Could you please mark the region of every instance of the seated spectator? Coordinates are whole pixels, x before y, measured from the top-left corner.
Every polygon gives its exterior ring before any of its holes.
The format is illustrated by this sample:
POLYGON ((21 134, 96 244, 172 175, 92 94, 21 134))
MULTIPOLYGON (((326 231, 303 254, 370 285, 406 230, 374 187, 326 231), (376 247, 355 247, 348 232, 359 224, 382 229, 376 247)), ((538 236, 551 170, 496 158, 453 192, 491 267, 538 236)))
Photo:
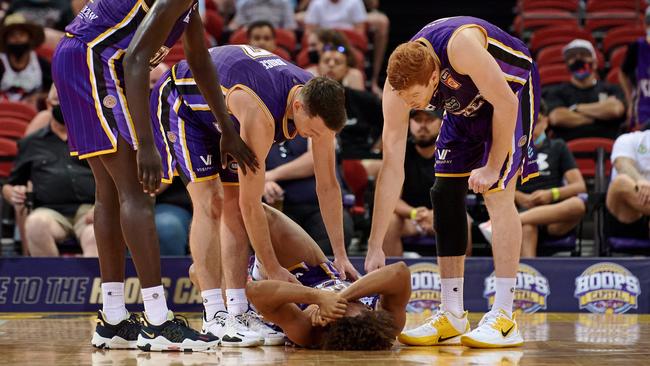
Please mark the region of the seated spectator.
MULTIPOLYGON (((311 143, 303 137, 297 136, 292 140, 286 141, 272 146, 266 161, 267 168, 264 195, 265 202, 284 212, 289 217, 303 228, 318 244, 326 255, 333 255, 329 239, 321 214, 316 193, 316 183, 314 175, 314 164, 311 149, 311 143)), ((352 219, 345 209, 343 213, 345 244, 349 247, 353 231, 352 219)), ((337 174, 341 183, 341 174, 337 174)))
POLYGON ((365 23, 367 19, 367 13, 364 5, 363 0, 311 0, 307 8, 305 16, 305 26, 307 32, 312 32, 318 29, 339 29, 354 30, 360 34, 365 35, 365 23))
POLYGON ((44 28, 50 28, 62 31, 74 19, 73 6, 78 9, 80 4, 80 0, 13 0, 8 14, 21 14, 30 23, 36 24, 44 28))
POLYGON ((275 30, 271 23, 264 21, 255 21, 248 26, 247 31, 247 35, 248 43, 253 46, 267 50, 267 51, 275 53, 286 60, 290 60, 290 56, 288 52, 282 48, 278 48, 276 42, 276 35, 275 30))
POLYGON ((549 121, 556 137, 566 141, 582 137, 596 137, 615 138, 625 118, 624 96, 622 91, 618 86, 598 80, 596 75, 597 65, 596 53, 592 45, 588 40, 576 39, 563 48, 564 58, 572 75, 570 81, 551 88, 544 93, 549 110, 549 121))
POLYGON ((59 251, 57 245, 71 238, 78 240, 84 256, 98 256, 93 225, 93 208, 95 189, 93 175, 85 160, 80 160, 70 155, 67 143, 67 132, 57 99, 52 97, 51 101, 53 118, 48 126, 19 141, 17 157, 7 184, 2 187, 3 197, 13 204, 18 214, 26 210, 26 215, 23 239, 27 244, 31 256, 59 256, 59 251))
POLYGON ((188 252, 189 228, 192 216, 192 204, 182 180, 175 176, 171 184, 165 184, 163 183, 156 198, 155 213, 155 221, 160 243, 160 254, 163 256, 185 256, 188 252))
POLYGON ((24 101, 36 105, 37 99, 47 92, 52 84, 50 66, 47 61, 37 56, 33 50, 43 43, 44 35, 42 27, 27 22, 21 14, 15 14, 6 17, 3 25, 0 29, 0 99, 5 99, 13 101, 24 101))
POLYGON ((617 138, 612 151, 611 158, 613 165, 611 182, 607 193, 606 204, 609 211, 620 222, 626 224, 634 223, 643 217, 650 215, 650 130, 624 134, 617 138))
MULTIPOLYGON (((54 85, 52 85, 45 101, 46 109, 43 110, 37 113, 28 125, 23 136, 27 136, 48 126, 49 126, 53 117, 52 113, 53 111, 53 105, 58 105, 58 96, 54 85)), ((57 108, 57 113, 61 113, 59 108, 57 108)), ((64 117, 59 116, 61 120, 64 117)))
POLYGON ((293 30, 297 28, 292 5, 288 0, 240 0, 236 2, 236 10, 235 15, 229 26, 230 30, 235 30, 242 26, 247 27, 253 22, 262 21, 267 21, 274 27, 284 29, 293 30))
MULTIPOLYGON (((437 112, 422 110, 411 110, 409 127, 410 137, 407 143, 404 164, 405 178, 400 199, 397 204, 386 235, 384 240, 383 249, 386 256, 403 256, 402 237, 415 236, 431 236, 435 235, 433 227, 433 211, 429 192, 435 181, 435 144, 442 122, 441 117, 437 112)), ((468 243, 466 255, 470 255, 472 250, 471 229, 471 219, 468 214, 468 243)))
POLYGON ((322 30, 308 37, 309 57, 310 63, 316 63, 317 65, 309 67, 306 69, 316 76, 324 75, 332 78, 340 82, 347 87, 358 90, 365 90, 363 73, 359 69, 355 68, 356 64, 356 60, 354 56, 347 40, 340 32, 329 30, 322 30))
POLYGON ((347 120, 345 126, 339 133, 340 149, 341 157, 345 159, 364 159, 376 156, 381 152, 381 135, 383 127, 383 117, 381 100, 375 94, 368 92, 345 87, 345 99, 347 120))
POLYGON ((645 24, 648 32, 646 37, 642 37, 629 45, 619 76, 620 83, 624 92, 628 108, 628 116, 630 120, 630 127, 635 128, 646 129, 650 124, 650 6, 646 11, 645 24))
MULTIPOLYGON (((558 237, 566 235, 580 223, 586 211, 585 197, 586 185, 572 154, 563 140, 547 138, 545 131, 548 126, 548 119, 544 106, 533 132, 534 143, 537 150, 537 161, 539 168, 539 177, 534 178, 523 185, 519 182, 515 196, 515 202, 520 210, 523 237, 521 251, 521 257, 533 257, 537 255, 538 243, 549 236, 558 237)), ((487 240, 491 242, 491 226, 489 221, 478 225, 487 240)))
POLYGON ((379 0, 365 0, 365 2, 368 12, 367 22, 369 26, 369 30, 373 37, 373 55, 371 81, 371 91, 381 97, 383 85, 380 85, 379 80, 379 76, 383 65, 388 39, 390 22, 388 16, 379 10, 379 0))

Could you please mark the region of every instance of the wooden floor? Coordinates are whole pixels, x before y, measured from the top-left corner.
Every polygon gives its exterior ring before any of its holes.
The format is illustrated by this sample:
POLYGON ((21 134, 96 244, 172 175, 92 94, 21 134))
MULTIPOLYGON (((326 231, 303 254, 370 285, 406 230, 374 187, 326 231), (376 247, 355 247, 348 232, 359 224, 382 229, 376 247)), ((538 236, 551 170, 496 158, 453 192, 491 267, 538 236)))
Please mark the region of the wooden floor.
MULTIPOLYGON (((266 365, 270 364, 309 365, 476 365, 612 365, 621 366, 650 365, 650 315, 537 314, 520 316, 519 321, 526 343, 522 348, 499 350, 475 350, 462 347, 426 347, 418 348, 395 346, 393 350, 384 352, 335 352, 313 351, 284 347, 265 347, 246 349, 221 349, 208 353, 181 354, 171 353, 147 353, 136 351, 99 351, 92 348, 89 343, 94 325, 94 314, 18 314, 0 313, 0 365, 152 365, 156 366, 173 365, 266 365)), ((190 319, 194 327, 200 327, 198 315, 192 314, 190 319)), ((478 321, 479 315, 475 314, 471 316, 473 326, 478 321)), ((413 324, 421 319, 412 316, 408 324, 413 324)))

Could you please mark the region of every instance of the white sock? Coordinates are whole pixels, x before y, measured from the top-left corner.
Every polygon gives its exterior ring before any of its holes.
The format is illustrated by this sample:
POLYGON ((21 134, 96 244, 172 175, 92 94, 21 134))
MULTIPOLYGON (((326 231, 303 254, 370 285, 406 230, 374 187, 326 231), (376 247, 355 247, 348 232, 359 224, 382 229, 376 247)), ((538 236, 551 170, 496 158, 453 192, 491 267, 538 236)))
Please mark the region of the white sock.
POLYGON ((127 317, 128 312, 125 306, 124 293, 124 282, 107 282, 101 284, 103 306, 102 310, 106 321, 111 324, 116 325, 127 317))
POLYGON ((203 299, 203 302, 206 314, 206 320, 212 320, 217 312, 222 311, 226 311, 226 307, 223 299, 221 290, 222 289, 218 288, 209 290, 201 291, 201 295, 203 299))
POLYGON ((461 318, 464 314, 463 293, 463 289, 464 277, 459 277, 457 278, 441 278, 441 306, 457 318, 461 318))
POLYGON ((510 317, 512 314, 512 310, 515 291, 516 283, 516 278, 500 278, 496 277, 496 290, 495 299, 491 311, 504 310, 510 317))
POLYGON ((242 314, 248 310, 248 301, 245 293, 245 289, 226 289, 227 307, 229 314, 236 315, 242 314))
POLYGON ((146 315, 149 322, 154 325, 162 325, 167 319, 168 309, 164 293, 164 289, 162 285, 159 286, 141 289, 144 306, 146 315))

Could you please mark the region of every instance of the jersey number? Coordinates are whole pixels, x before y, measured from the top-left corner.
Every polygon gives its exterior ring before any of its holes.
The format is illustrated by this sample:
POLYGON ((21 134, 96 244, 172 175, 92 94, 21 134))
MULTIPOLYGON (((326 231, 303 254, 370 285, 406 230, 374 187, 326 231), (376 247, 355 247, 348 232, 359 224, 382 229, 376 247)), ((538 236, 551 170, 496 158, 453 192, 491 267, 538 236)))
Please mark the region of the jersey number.
POLYGON ((274 54, 266 50, 248 45, 240 45, 239 47, 242 49, 245 54, 253 59, 255 59, 265 57, 271 57, 275 56, 274 54))

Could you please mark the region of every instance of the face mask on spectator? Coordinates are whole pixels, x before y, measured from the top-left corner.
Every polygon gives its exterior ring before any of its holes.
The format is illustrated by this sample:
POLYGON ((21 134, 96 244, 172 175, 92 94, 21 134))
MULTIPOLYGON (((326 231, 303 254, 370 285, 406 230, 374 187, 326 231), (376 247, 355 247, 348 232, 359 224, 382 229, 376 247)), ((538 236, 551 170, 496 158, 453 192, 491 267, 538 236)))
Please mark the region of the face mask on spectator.
POLYGON ((545 131, 544 131, 535 139, 534 144, 536 146, 541 146, 546 139, 547 137, 545 131))
POLYGON ((578 80, 584 80, 593 74, 592 68, 592 64, 582 59, 578 59, 569 64, 569 69, 574 77, 578 80))
POLYGON ((6 47, 6 52, 11 55, 13 55, 18 58, 22 57, 25 53, 29 52, 30 48, 30 44, 28 43, 22 43, 20 44, 7 44, 6 47))
POLYGON ((52 108, 52 115, 57 122, 63 125, 65 125, 64 117, 61 109, 60 105, 53 105, 52 108))
POLYGON ((308 51, 308 56, 309 64, 318 64, 319 62, 320 56, 318 50, 312 50, 308 51))

